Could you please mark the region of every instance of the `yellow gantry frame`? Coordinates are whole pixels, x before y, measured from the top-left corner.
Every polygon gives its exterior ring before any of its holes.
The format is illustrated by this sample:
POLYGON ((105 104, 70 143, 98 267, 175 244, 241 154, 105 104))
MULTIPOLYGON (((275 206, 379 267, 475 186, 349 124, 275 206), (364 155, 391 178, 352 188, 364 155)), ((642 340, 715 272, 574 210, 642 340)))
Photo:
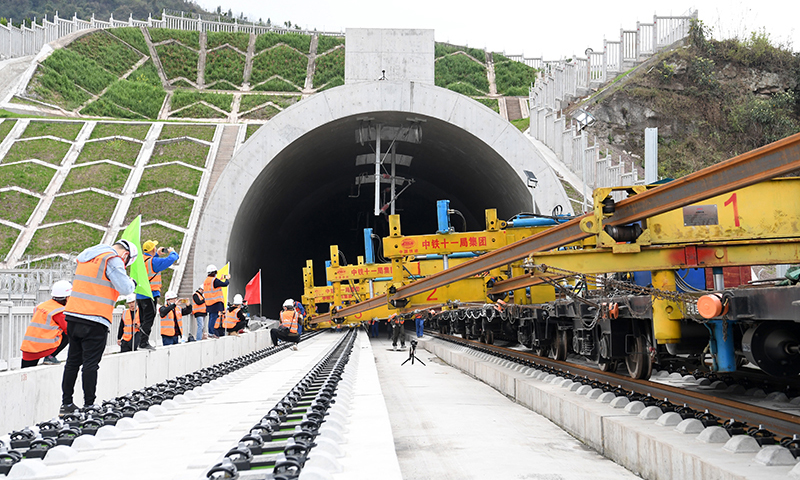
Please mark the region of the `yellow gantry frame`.
MULTIPOLYGON (((556 251, 533 253, 526 263, 537 263, 588 274, 651 270, 656 288, 674 289, 674 270, 682 268, 796 263, 800 255, 800 202, 796 200, 800 191, 800 178, 782 178, 764 182, 708 199, 702 202, 651 217, 642 223, 643 233, 633 242, 617 243, 603 230, 603 222, 614 214, 603 212, 604 201, 613 190, 627 190, 629 194, 639 194, 647 189, 643 186, 597 189, 594 193, 594 215, 581 221, 581 229, 596 235, 556 251)), ((401 235, 399 216, 390 216, 390 236, 384 239, 384 256, 391 259, 391 265, 371 265, 344 267, 337 265, 328 269, 329 281, 392 277, 390 281, 373 282, 374 293, 378 295, 414 281, 416 276, 424 277, 442 270, 442 260, 415 260, 414 255, 429 254, 449 255, 453 253, 490 251, 518 241, 549 227, 508 228, 505 222, 498 220, 494 210, 486 210, 487 230, 480 232, 466 232, 405 237, 401 235)), ((444 287, 411 297, 402 310, 441 305, 453 300, 487 302, 486 293, 502 293, 508 290, 500 287, 485 291, 487 277, 522 278, 523 272, 522 261, 488 272, 488 276, 464 279, 444 287)), ((680 340, 680 311, 672 302, 656 301, 654 305, 654 332, 658 343, 673 343, 680 340)), ((538 285, 534 277, 522 286, 514 284, 514 303, 541 303, 554 299, 553 287, 538 285), (531 299, 525 294, 529 286, 531 299)), ((388 308, 366 314, 356 321, 387 315, 393 310, 388 308)), ((467 260, 450 258, 450 266, 467 260)))

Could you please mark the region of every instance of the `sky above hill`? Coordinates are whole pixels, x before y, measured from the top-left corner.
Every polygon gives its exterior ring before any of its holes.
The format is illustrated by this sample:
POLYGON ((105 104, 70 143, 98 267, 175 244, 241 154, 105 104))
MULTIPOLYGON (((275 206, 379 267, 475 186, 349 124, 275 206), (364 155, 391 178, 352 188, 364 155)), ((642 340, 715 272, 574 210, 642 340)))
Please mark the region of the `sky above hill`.
POLYGON ((619 38, 620 28, 635 29, 637 21, 652 22, 654 13, 660 16, 682 15, 691 10, 698 10, 700 20, 713 29, 714 38, 747 37, 753 31, 765 28, 774 44, 791 42, 794 51, 800 50, 800 26, 796 23, 800 13, 800 3, 791 0, 731 1, 713 0, 659 2, 622 0, 605 2, 581 0, 564 1, 516 0, 494 4, 490 1, 461 0, 457 2, 437 0, 372 1, 356 0, 313 0, 291 1, 237 0, 195 0, 204 8, 215 11, 218 5, 225 11, 231 9, 236 14, 243 13, 253 20, 263 19, 279 25, 288 20, 302 28, 326 31, 343 31, 347 28, 413 28, 434 29, 436 41, 534 57, 544 56, 546 61, 582 55, 588 46, 599 52, 603 45, 603 39, 614 40, 619 38))

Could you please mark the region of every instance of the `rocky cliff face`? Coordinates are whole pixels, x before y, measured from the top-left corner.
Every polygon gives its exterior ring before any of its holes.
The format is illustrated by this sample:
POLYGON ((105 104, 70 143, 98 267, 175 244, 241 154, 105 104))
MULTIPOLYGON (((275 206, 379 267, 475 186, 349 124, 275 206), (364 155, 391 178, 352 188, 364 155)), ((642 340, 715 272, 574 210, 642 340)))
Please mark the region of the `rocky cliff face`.
POLYGON ((672 51, 663 53, 630 73, 625 79, 609 87, 610 91, 583 105, 598 121, 588 129, 597 136, 599 143, 610 151, 643 156, 645 127, 659 128, 659 159, 661 175, 675 178, 800 131, 798 101, 800 89, 800 56, 779 56, 780 61, 758 65, 749 65, 730 59, 710 56, 689 45, 672 51))

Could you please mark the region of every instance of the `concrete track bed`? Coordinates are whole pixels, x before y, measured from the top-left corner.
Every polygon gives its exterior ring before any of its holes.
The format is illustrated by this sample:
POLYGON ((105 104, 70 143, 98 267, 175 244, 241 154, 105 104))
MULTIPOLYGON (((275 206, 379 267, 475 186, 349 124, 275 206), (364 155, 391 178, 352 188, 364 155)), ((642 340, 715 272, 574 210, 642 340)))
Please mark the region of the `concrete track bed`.
POLYGON ((603 455, 647 479, 656 480, 693 480, 718 479, 723 480, 800 478, 800 467, 787 449, 774 446, 759 448, 754 439, 745 435, 730 437, 720 426, 705 429, 694 420, 688 420, 678 423, 668 414, 661 415, 656 406, 646 409, 636 408, 637 401, 625 408, 625 402, 602 396, 587 386, 578 387, 571 381, 530 368, 438 340, 425 338, 419 344, 450 365, 484 382, 521 404, 546 417, 572 435, 603 455))

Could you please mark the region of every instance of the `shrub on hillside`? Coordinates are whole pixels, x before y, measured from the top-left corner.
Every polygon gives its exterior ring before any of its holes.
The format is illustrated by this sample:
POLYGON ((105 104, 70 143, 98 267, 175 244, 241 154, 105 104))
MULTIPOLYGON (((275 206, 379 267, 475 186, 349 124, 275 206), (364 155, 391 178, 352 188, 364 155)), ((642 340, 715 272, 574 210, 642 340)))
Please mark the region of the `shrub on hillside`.
POLYGON ((167 79, 171 79, 183 77, 196 83, 197 76, 199 56, 197 52, 191 50, 181 45, 173 44, 165 44, 163 45, 157 45, 155 48, 162 65, 167 79))
POLYGON ((114 28, 106 30, 108 32, 125 42, 139 51, 142 55, 149 55, 149 50, 141 30, 137 27, 121 27, 119 28, 114 28))
POLYGON ((199 31, 190 31, 156 28, 152 28, 148 30, 153 43, 157 43, 168 40, 176 40, 185 46, 198 51, 200 47, 199 38, 199 31))
POLYGON ((337 77, 344 77, 344 67, 345 53, 344 49, 337 49, 327 54, 315 58, 315 68, 313 82, 315 86, 322 86, 337 77))
MULTIPOLYGON (((495 79, 498 93, 509 96, 527 96, 531 84, 535 82, 538 70, 522 63, 502 57, 506 59, 498 63, 495 61, 495 79)), ((493 54, 496 59, 501 55, 493 54)))
POLYGON ((151 58, 149 59, 129 76, 128 80, 149 84, 158 87, 162 86, 161 80, 158 74, 157 69, 151 58))
POLYGON ((458 82, 466 83, 485 93, 489 91, 489 86, 487 75, 486 66, 475 61, 463 54, 457 54, 449 56, 443 57, 435 61, 435 85, 443 87, 458 82))
POLYGON ((161 87, 157 87, 144 83, 125 80, 121 80, 111 85, 106 92, 101 98, 111 102, 119 106, 140 114, 147 118, 156 119, 163 104, 166 93, 161 87))
POLYGON ((295 33, 290 33, 280 34, 272 32, 267 32, 256 37, 255 50, 256 53, 260 52, 273 46, 282 43, 287 45, 303 53, 308 54, 310 51, 311 36, 295 33))
POLYGON ((473 48, 453 45, 442 43, 435 43, 435 58, 439 58, 451 54, 458 52, 463 52, 471 56, 481 63, 485 63, 485 51, 480 49, 473 48))
POLYGON ((66 48, 69 49, 94 60, 102 67, 118 77, 131 69, 134 65, 143 55, 133 50, 118 39, 104 31, 100 30, 91 34, 85 35, 71 42, 66 48))
MULTIPOLYGON (((57 49, 42 63, 44 67, 44 74, 48 76, 48 70, 57 73, 73 82, 91 93, 98 94, 118 77, 103 69, 95 60, 68 49, 57 49)), ((47 84, 48 80, 42 79, 42 83, 48 88, 61 93, 61 89, 54 85, 47 84)))
POLYGON ((321 54, 326 52, 339 45, 344 45, 345 41, 344 37, 337 37, 331 36, 319 35, 316 53, 321 54))
POLYGON ((760 98, 750 95, 745 102, 735 105, 728 116, 731 128, 750 146, 756 148, 781 139, 800 131, 800 124, 792 116, 792 111, 796 102, 795 95, 791 92, 783 92, 768 98, 760 98))
POLYGON ((255 56, 253 60, 251 79, 251 83, 258 83, 275 75, 279 76, 301 88, 304 86, 308 63, 308 57, 286 46, 278 46, 273 49, 266 51, 255 56))
POLYGON ((234 85, 241 85, 243 82, 243 77, 245 66, 245 56, 227 47, 207 53, 205 68, 205 82, 208 83, 218 80, 225 80, 234 85))
POLYGON ((297 92, 301 89, 294 85, 279 78, 273 78, 263 83, 256 85, 252 88, 255 91, 280 92, 297 92))
POLYGON ((207 37, 206 48, 209 50, 223 45, 228 44, 238 49, 242 52, 247 52, 251 34, 242 32, 207 32, 207 37))

